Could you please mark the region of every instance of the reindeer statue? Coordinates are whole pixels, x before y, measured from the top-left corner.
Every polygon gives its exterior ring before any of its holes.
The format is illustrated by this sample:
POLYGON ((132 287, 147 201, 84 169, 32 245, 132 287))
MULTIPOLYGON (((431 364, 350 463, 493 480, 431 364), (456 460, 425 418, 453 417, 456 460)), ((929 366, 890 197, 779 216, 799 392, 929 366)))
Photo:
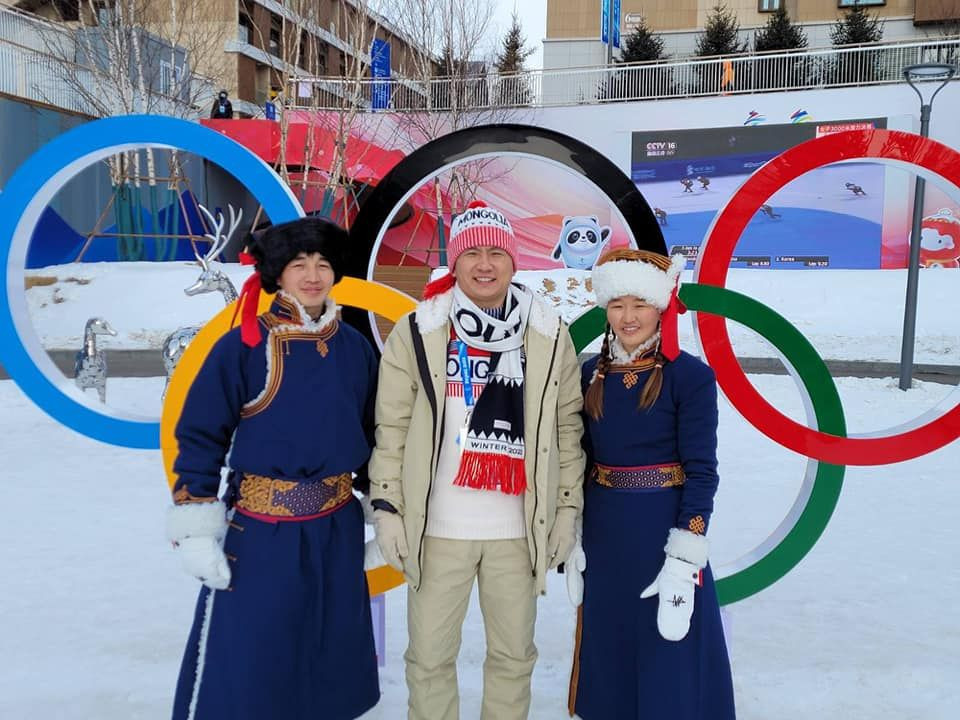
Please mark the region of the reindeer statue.
POLYGON ((97 317, 88 319, 85 326, 83 349, 76 353, 75 374, 75 384, 83 391, 89 388, 96 388, 101 403, 105 403, 106 395, 107 361, 103 351, 97 349, 96 335, 109 335, 116 336, 117 332, 102 318, 97 317))
MULTIPOLYGON (((222 252, 239 226, 243 215, 242 209, 236 214, 233 207, 228 205, 230 220, 229 229, 224 233, 225 218, 220 212, 216 219, 202 204, 198 207, 206 217, 215 233, 204 234, 212 243, 204 256, 195 253, 202 272, 196 282, 184 289, 186 295, 193 296, 220 290, 227 305, 236 300, 238 296, 237 290, 226 274, 212 264, 222 252)), ((162 354, 168 382, 177 364, 185 349, 200 330, 200 326, 185 326, 177 329, 165 338, 162 348, 162 354)))

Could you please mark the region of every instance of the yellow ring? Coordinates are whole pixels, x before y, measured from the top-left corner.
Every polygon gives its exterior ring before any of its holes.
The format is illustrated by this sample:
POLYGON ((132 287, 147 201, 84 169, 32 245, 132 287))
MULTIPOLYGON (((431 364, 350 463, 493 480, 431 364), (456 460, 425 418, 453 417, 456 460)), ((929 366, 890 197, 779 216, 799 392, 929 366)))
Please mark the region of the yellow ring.
MULTIPOLYGON (((212 347, 220 337, 231 329, 236 305, 235 301, 222 310, 203 326, 184 351, 170 380, 162 410, 160 424, 160 447, 168 486, 172 489, 176 479, 172 468, 178 449, 174 431, 179 420, 189 388, 212 347)), ((332 290, 331 296, 338 304, 351 306, 376 313, 394 322, 415 308, 415 301, 400 291, 379 283, 345 276, 332 290)), ((398 586, 404 582, 403 575, 387 565, 366 572, 371 595, 376 595, 398 586)), ((268 311, 274 296, 261 292, 258 303, 258 314, 268 311)))

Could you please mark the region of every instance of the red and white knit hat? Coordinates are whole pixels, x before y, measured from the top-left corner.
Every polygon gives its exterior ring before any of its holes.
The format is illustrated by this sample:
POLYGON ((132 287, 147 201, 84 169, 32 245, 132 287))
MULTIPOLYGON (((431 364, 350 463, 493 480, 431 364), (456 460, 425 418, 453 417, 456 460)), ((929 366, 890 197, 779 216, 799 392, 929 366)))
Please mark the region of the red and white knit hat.
POLYGON ((509 222, 502 212, 489 206, 484 201, 472 201, 464 212, 454 218, 451 225, 450 238, 447 247, 447 263, 451 272, 429 283, 424 290, 424 300, 453 288, 455 281, 452 271, 459 256, 467 249, 479 247, 495 247, 504 250, 513 261, 514 269, 518 267, 518 250, 517 241, 509 222))

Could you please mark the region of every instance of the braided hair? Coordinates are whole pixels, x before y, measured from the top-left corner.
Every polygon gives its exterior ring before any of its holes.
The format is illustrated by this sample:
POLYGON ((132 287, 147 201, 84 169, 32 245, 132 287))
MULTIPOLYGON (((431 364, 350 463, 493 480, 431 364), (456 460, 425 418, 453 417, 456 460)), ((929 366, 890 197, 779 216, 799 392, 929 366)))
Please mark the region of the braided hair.
POLYGON ((610 324, 606 323, 601 350, 594 375, 584 396, 584 406, 588 415, 595 420, 600 420, 603 415, 603 388, 604 380, 612 362, 612 357, 610 346, 612 332, 610 324))
POLYGON ((668 361, 666 357, 661 353, 659 339, 654 357, 655 365, 641 391, 638 403, 638 409, 647 410, 655 403, 659 396, 662 388, 663 380, 663 367, 668 361))

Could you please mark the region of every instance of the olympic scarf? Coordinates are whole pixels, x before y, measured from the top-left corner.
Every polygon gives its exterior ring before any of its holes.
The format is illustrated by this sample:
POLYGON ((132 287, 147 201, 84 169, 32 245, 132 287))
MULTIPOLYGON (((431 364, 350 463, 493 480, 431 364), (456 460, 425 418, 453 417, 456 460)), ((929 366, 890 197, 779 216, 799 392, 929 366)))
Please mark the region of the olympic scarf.
POLYGON ((477 306, 455 285, 450 317, 457 337, 468 345, 491 353, 491 364, 485 387, 474 407, 469 419, 455 485, 488 490, 499 489, 506 494, 521 495, 526 491, 523 400, 524 396, 524 370, 523 339, 533 298, 530 291, 520 285, 510 285, 502 319, 492 317, 477 306))

